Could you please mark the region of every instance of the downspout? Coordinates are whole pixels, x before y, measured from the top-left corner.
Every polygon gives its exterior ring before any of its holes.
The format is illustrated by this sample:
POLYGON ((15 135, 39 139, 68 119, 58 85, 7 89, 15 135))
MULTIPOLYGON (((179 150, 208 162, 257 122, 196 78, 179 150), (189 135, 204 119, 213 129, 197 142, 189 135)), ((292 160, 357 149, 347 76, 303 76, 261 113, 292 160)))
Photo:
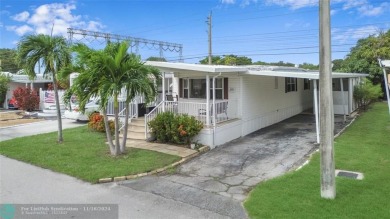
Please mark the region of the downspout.
POLYGON ((215 104, 215 79, 220 76, 221 76, 221 71, 218 75, 214 76, 213 77, 212 85, 213 91, 213 99, 212 108, 213 110, 212 109, 213 116, 212 114, 213 118, 213 147, 215 146, 216 130, 216 124, 215 111, 216 113, 215 104))

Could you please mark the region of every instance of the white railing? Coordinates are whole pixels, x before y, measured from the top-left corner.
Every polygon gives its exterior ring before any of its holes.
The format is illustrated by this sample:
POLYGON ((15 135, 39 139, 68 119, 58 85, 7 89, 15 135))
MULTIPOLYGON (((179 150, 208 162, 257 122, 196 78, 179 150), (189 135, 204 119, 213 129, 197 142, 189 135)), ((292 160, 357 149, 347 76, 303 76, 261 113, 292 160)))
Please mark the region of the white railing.
POLYGON ((151 111, 147 114, 146 113, 144 120, 145 118, 145 139, 149 138, 148 137, 148 134, 150 131, 148 124, 150 120, 151 121, 160 113, 164 112, 164 108, 163 110, 164 104, 166 102, 162 101, 151 111))
MULTIPOLYGON (((138 106, 137 104, 132 102, 132 103, 129 104, 130 110, 129 114, 129 118, 128 122, 131 123, 131 120, 138 117, 138 106)), ((126 108, 125 108, 121 110, 118 115, 120 119, 121 123, 120 131, 124 128, 125 124, 125 120, 126 114, 125 115, 126 108)))
POLYGON ((237 101, 233 101, 223 100, 215 103, 215 108, 211 102, 209 108, 209 112, 206 111, 207 107, 207 103, 197 102, 191 102, 163 101, 153 109, 150 113, 145 116, 145 137, 147 138, 150 131, 148 125, 149 121, 153 120, 159 113, 166 112, 172 112, 176 114, 186 114, 194 117, 205 125, 207 125, 207 113, 209 116, 209 120, 208 122, 209 126, 215 125, 213 124, 214 118, 216 124, 224 122, 233 119, 237 118, 237 101), (216 109, 214 114, 214 108, 216 109))
POLYGON ((220 123, 229 120, 228 108, 232 106, 229 106, 229 101, 225 100, 224 101, 220 101, 215 103, 215 114, 213 114, 214 112, 214 108, 212 104, 211 105, 210 115, 212 119, 211 121, 212 123, 215 117, 215 119, 216 123, 220 123))

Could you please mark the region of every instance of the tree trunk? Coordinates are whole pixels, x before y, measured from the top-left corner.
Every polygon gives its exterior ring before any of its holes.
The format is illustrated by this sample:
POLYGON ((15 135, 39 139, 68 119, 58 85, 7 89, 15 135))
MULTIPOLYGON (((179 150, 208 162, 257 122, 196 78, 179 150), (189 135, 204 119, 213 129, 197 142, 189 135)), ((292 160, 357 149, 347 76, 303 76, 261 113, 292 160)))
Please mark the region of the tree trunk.
POLYGON ((53 84, 55 96, 56 108, 57 113, 58 129, 58 138, 57 142, 60 143, 64 142, 63 141, 62 127, 62 123, 61 112, 60 105, 58 91, 57 84, 56 75, 53 71, 53 84))
POLYGON ((103 109, 102 110, 103 114, 104 122, 106 133, 108 143, 110 150, 111 155, 115 155, 115 147, 113 143, 112 138, 111 132, 108 121, 107 113, 105 108, 103 109))
POLYGON ((119 131, 119 115, 118 117, 119 111, 118 96, 116 93, 114 96, 114 114, 115 132, 115 156, 120 154, 121 153, 120 150, 119 131))
POLYGON ((129 111, 130 113, 129 106, 130 106, 127 100, 126 102, 125 119, 125 121, 123 133, 123 138, 121 146, 121 152, 122 154, 125 150, 127 138, 128 131, 128 127, 129 111))

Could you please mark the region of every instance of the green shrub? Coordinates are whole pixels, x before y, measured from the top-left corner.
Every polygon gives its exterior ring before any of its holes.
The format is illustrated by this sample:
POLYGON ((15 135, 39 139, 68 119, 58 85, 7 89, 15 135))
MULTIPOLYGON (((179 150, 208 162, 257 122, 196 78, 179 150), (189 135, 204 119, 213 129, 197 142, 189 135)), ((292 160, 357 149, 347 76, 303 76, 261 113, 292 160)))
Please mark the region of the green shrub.
POLYGON ((380 86, 381 85, 373 85, 371 81, 367 79, 364 79, 364 80, 354 87, 353 96, 358 105, 359 109, 366 110, 367 106, 371 103, 377 100, 379 100, 377 99, 383 95, 382 90, 380 86))
MULTIPOLYGON (((93 130, 96 131, 101 132, 105 132, 104 117, 98 113, 92 113, 89 117, 88 127, 93 130)), ((108 121, 111 132, 112 133, 114 133, 115 127, 114 121, 110 120, 108 121)))
POLYGON ((152 136, 156 138, 160 142, 166 143, 185 144, 190 144, 193 137, 197 135, 201 131, 203 127, 203 123, 195 119, 195 117, 184 114, 182 115, 176 115, 171 112, 163 112, 165 113, 158 114, 155 119, 149 122, 148 124, 151 129, 152 136))
POLYGON ((0 107, 2 107, 4 102, 5 102, 6 94, 9 87, 9 85, 8 85, 11 79, 9 76, 4 74, 0 73, 0 107))

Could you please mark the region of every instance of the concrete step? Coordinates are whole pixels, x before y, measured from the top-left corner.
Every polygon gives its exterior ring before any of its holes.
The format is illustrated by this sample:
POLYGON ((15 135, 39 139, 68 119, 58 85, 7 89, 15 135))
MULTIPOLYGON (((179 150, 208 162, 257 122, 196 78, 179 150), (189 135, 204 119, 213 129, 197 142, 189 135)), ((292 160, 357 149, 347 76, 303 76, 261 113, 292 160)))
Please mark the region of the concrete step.
MULTIPOLYGON (((145 140, 145 133, 143 132, 128 132, 127 135, 127 139, 143 140, 145 140)), ((120 138, 123 138, 123 134, 120 134, 120 138)))
POLYGON ((140 132, 144 133, 145 131, 145 126, 137 126, 129 124, 128 128, 128 132, 132 131, 133 132, 140 132))
POLYGON ((145 121, 144 117, 141 117, 137 118, 131 119, 131 123, 130 124, 137 126, 145 126, 145 121))

